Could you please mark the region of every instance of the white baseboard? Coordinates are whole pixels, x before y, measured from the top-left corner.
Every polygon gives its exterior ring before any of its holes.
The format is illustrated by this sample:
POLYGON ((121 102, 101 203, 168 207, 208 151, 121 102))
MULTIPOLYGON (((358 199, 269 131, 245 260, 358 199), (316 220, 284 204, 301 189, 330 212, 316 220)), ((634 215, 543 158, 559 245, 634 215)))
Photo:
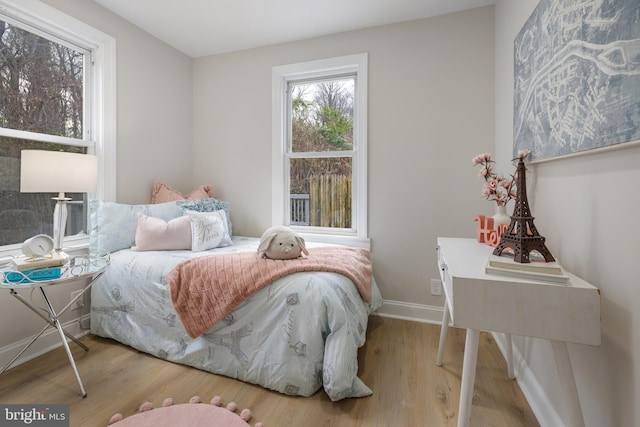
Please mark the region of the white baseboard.
MULTIPOLYGON (((516 379, 524 396, 537 419, 541 427, 565 427, 564 422, 551 403, 548 396, 520 351, 517 346, 513 346, 513 362, 516 379)), ((493 336, 501 352, 506 359, 504 334, 500 333, 492 333, 493 336)))
MULTIPOLYGON (((50 351, 62 345, 58 331, 55 328, 51 327, 41 335, 11 366, 12 368, 33 359, 50 351)), ((22 340, 0 348, 0 369, 6 365, 17 354, 33 339, 33 335, 22 340)), ((67 322, 62 325, 67 332, 78 338, 89 333, 89 330, 82 327, 81 324, 87 324, 90 320, 90 313, 83 316, 67 322)), ((72 342, 70 345, 77 345, 72 342)))
POLYGON ((443 307, 431 306, 411 303, 388 300, 384 300, 383 306, 373 314, 383 317, 387 317, 426 323, 441 324, 443 313, 443 307))

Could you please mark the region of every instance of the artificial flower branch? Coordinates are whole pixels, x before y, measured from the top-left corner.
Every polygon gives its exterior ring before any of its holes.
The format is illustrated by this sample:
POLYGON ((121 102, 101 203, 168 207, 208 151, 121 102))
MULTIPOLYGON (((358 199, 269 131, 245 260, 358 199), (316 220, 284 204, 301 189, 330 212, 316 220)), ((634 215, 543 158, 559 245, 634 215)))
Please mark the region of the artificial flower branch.
MULTIPOLYGON (((485 180, 482 190, 482 195, 488 200, 495 201, 498 206, 506 206, 509 200, 515 199, 517 194, 516 187, 516 177, 512 173, 508 178, 503 175, 495 173, 493 166, 494 162, 490 153, 483 153, 474 157, 472 161, 474 166, 481 165, 479 176, 485 180)), ((529 151, 522 150, 518 152, 518 158, 523 160, 529 155, 529 151)))

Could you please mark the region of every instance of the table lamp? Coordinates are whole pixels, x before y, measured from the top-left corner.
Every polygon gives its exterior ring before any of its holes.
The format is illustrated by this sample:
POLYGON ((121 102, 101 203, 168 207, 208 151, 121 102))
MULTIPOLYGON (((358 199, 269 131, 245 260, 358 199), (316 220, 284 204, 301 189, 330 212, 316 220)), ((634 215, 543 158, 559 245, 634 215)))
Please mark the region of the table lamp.
POLYGON ((58 197, 52 199, 57 201, 54 211, 53 220, 53 238, 55 251, 62 254, 62 244, 64 239, 67 216, 67 208, 66 203, 70 198, 65 197, 65 192, 78 193, 95 192, 97 184, 97 157, 92 155, 65 152, 38 150, 21 150, 21 192, 42 193, 58 193, 58 197))

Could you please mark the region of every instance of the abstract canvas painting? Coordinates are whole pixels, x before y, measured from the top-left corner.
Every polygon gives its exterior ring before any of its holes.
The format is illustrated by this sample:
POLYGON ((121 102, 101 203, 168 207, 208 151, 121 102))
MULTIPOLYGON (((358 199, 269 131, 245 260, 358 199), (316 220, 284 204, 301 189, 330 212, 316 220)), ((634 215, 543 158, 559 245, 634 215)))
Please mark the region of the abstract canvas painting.
POLYGON ((514 46, 514 159, 519 150, 530 150, 532 162, 627 142, 640 140, 640 0, 542 0, 515 39, 514 46))

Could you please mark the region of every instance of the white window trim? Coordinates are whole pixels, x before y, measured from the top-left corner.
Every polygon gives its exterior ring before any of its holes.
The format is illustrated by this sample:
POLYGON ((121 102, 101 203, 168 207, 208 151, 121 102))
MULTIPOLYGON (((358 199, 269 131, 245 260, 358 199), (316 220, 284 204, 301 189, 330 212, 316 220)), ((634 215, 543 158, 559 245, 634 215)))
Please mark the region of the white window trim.
POLYGON ((357 152, 353 164, 353 184, 355 230, 347 233, 343 230, 319 229, 291 226, 308 241, 343 244, 351 246, 370 248, 367 224, 367 119, 368 57, 367 53, 363 53, 319 60, 273 67, 272 74, 272 225, 289 225, 287 189, 287 168, 285 162, 287 131, 285 126, 287 114, 287 97, 286 92, 289 81, 342 75, 355 72, 357 76, 355 91, 357 107, 354 111, 354 147, 357 152))
MULTIPOLYGON (((0 11, 13 18, 28 23, 41 31, 50 32, 65 40, 86 48, 92 52, 93 92, 93 103, 90 107, 91 114, 88 125, 92 131, 93 149, 98 158, 98 180, 96 193, 90 194, 90 198, 115 201, 116 193, 116 69, 116 42, 115 38, 57 10, 37 0, 0 0, 0 11)), ((88 246, 89 236, 75 236, 65 239, 65 247, 80 248, 88 246)), ((20 254, 20 245, 11 245, 0 248, 0 257, 20 254)))

